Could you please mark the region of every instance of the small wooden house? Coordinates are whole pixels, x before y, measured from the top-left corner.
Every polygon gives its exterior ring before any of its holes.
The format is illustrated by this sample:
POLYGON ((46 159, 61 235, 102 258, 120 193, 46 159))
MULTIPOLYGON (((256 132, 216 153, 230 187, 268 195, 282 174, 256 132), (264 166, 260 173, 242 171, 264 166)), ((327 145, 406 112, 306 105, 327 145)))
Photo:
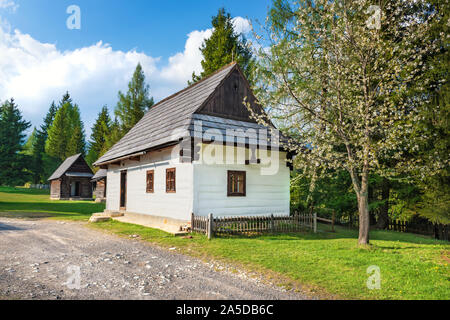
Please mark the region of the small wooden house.
POLYGON ((106 214, 124 214, 123 220, 128 216, 128 221, 163 228, 168 225, 178 228, 189 224, 192 213, 205 216, 211 213, 217 216, 266 215, 290 215, 290 172, 292 155, 279 138, 268 137, 276 128, 268 121, 268 126, 263 126, 252 117, 252 113, 264 116, 264 112, 254 96, 247 80, 235 62, 219 70, 210 76, 164 99, 152 107, 144 116, 126 135, 93 164, 107 170, 106 214), (215 161, 208 161, 209 154, 215 157, 215 161), (249 103, 249 108, 243 104, 244 99, 249 103))
POLYGON ((97 202, 105 202, 106 200, 107 175, 107 170, 105 169, 99 169, 95 174, 92 179, 94 194, 96 203, 97 202))
POLYGON ((51 176, 48 180, 50 181, 50 198, 56 200, 92 200, 92 185, 91 180, 94 175, 91 169, 81 155, 82 154, 77 154, 66 159, 51 176))

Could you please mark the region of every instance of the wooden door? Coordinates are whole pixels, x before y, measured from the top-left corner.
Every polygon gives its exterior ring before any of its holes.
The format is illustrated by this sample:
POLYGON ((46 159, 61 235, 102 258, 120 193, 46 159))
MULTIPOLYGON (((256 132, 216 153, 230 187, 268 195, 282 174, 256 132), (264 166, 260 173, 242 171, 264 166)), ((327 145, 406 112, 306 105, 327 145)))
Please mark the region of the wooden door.
POLYGON ((121 172, 120 187, 120 210, 126 210, 126 199, 127 175, 127 171, 123 171, 121 172))
POLYGON ((75 183, 75 195, 76 197, 80 197, 81 196, 80 183, 81 182, 77 181, 75 183))

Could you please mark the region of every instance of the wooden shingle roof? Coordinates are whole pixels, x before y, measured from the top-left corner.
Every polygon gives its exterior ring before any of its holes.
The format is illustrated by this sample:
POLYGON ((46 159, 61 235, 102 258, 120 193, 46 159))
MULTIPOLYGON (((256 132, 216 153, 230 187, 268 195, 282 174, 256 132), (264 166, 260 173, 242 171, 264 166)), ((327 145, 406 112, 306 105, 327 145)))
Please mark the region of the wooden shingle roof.
POLYGON ((64 174, 71 175, 69 176, 88 177, 92 177, 93 175, 92 171, 91 170, 80 154, 77 154, 67 158, 55 171, 50 177, 48 180, 49 181, 61 178, 64 174), (81 158, 81 160, 80 160, 83 164, 83 168, 82 168, 84 172, 78 172, 81 170, 74 171, 70 171, 71 167, 81 158))
POLYGON ((92 178, 92 181, 95 181, 103 179, 107 177, 107 170, 105 169, 99 169, 92 178))
POLYGON ((208 77, 164 99, 152 107, 136 125, 118 142, 93 164, 97 166, 119 160, 125 157, 130 157, 160 146, 178 142, 184 137, 195 137, 202 134, 209 128, 218 129, 225 134, 226 129, 257 129, 264 128, 251 118, 249 112, 243 104, 244 97, 249 98, 253 110, 257 112, 263 112, 256 100, 244 75, 235 62, 224 67, 208 77), (195 130, 195 124, 200 121, 204 124, 201 133, 195 130))
POLYGON ((221 69, 212 75, 166 98, 154 105, 134 127, 117 143, 93 164, 96 165, 157 146, 172 141, 176 141, 186 135, 190 125, 192 115, 207 99, 214 91, 225 77, 237 66, 235 62, 221 69))

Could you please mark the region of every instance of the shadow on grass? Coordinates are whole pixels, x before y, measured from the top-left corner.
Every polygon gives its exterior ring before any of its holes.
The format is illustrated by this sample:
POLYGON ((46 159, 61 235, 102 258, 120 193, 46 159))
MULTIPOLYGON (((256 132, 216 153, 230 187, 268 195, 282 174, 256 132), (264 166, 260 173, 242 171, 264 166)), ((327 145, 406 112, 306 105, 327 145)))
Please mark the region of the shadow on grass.
POLYGON ((72 202, 66 201, 62 202, 56 201, 51 202, 0 202, 0 211, 30 211, 47 213, 50 212, 55 213, 62 212, 82 214, 91 214, 97 212, 101 212, 105 209, 105 205, 101 203, 89 202, 72 202))
POLYGON ((43 189, 22 188, 18 187, 14 188, 12 187, 8 187, 0 186, 0 192, 4 193, 15 194, 35 195, 43 195, 50 194, 49 190, 43 189))
POLYGON ((68 213, 54 212, 49 213, 35 212, 22 212, 0 212, 0 217, 6 218, 21 219, 26 219, 37 220, 42 219, 53 218, 62 220, 83 221, 87 221, 91 216, 91 214, 68 213))
MULTIPOLYGON (((331 232, 322 226, 319 226, 317 234, 307 229, 299 232, 275 233, 233 234, 219 234, 214 237, 225 239, 254 239, 268 241, 287 241, 310 240, 329 240, 348 239, 354 241, 356 246, 359 231, 345 228, 337 227, 335 232, 331 232)), ((450 243, 446 241, 437 240, 427 236, 409 233, 404 233, 382 230, 370 231, 370 240, 377 241, 397 241, 400 243, 408 243, 422 245, 450 245, 450 243)), ((389 250, 398 250, 400 247, 390 246, 385 246, 382 244, 377 242, 373 248, 389 250)), ((402 249, 407 249, 413 247, 402 247, 402 249)))

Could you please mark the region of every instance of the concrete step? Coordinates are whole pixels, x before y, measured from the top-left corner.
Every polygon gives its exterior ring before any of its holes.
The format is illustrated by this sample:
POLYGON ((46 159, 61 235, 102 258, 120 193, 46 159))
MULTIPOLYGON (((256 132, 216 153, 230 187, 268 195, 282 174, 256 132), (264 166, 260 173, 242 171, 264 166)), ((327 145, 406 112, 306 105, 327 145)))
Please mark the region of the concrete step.
POLYGON ((94 223, 99 222, 103 222, 111 220, 111 217, 107 216, 103 216, 97 215, 98 216, 92 215, 89 220, 89 222, 94 223))

